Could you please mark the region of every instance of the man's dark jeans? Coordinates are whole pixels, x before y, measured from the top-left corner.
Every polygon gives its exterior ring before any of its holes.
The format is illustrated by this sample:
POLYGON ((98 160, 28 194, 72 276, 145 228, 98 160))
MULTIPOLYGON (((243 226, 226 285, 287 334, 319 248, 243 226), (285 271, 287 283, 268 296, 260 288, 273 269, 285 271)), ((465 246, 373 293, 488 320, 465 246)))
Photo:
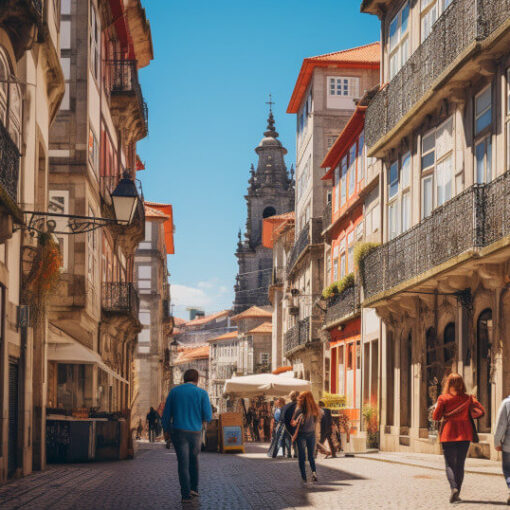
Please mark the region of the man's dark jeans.
POLYGON ((452 442, 442 442, 446 468, 446 473, 451 489, 458 489, 460 493, 464 477, 464 466, 470 443, 469 441, 456 441, 452 442))
POLYGON ((198 492, 199 472, 198 456, 200 451, 201 441, 201 432, 197 432, 174 429, 171 433, 171 437, 176 453, 178 465, 178 472, 181 489, 181 495, 184 500, 190 498, 190 490, 198 492))
POLYGON ((508 487, 510 490, 510 452, 503 451, 502 454, 502 461, 504 477, 508 487))

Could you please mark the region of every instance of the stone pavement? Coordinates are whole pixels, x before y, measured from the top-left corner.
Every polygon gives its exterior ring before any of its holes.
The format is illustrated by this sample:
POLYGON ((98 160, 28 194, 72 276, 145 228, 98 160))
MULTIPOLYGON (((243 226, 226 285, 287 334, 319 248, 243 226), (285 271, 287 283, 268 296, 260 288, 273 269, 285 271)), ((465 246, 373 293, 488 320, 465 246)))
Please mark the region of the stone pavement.
MULTIPOLYGON (((224 455, 205 453, 201 455, 201 468, 200 501, 193 508, 216 510, 351 508, 358 510, 388 509, 439 510, 453 508, 448 503, 449 490, 443 473, 420 466, 378 462, 361 457, 318 460, 319 483, 308 489, 300 487, 297 460, 270 459, 265 456, 265 445, 250 445, 243 455, 224 455)), ((127 461, 50 466, 45 472, 33 474, 0 487, 0 506, 1 510, 24 509, 80 510, 169 509, 181 509, 174 450, 166 450, 161 443, 151 444, 141 444, 135 459, 127 461)), ((462 496, 466 501, 454 505, 455 509, 497 509, 505 505, 507 491, 503 478, 481 474, 467 474, 462 496)))

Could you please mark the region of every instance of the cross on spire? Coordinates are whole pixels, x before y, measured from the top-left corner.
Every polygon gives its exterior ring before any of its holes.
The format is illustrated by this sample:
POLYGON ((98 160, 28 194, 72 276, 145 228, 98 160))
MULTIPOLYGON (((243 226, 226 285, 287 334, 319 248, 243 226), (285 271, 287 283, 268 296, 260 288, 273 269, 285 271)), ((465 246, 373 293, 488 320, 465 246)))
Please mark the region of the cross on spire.
POLYGON ((273 105, 276 103, 272 101, 272 95, 273 94, 269 93, 269 101, 265 103, 268 104, 270 109, 270 112, 272 112, 272 105, 273 105))

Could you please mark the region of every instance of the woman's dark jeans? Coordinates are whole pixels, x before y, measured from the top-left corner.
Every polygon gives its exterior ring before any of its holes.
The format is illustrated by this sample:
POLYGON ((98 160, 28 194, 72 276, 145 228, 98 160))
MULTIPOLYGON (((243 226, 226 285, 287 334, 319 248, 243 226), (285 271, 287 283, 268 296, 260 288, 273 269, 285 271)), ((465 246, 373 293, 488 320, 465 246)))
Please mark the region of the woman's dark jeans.
POLYGON ((181 489, 181 495, 183 499, 190 499, 190 490, 198 492, 199 472, 198 456, 200 452, 201 440, 201 432, 188 431, 175 429, 171 433, 171 438, 175 449, 178 465, 178 472, 181 489))
POLYGON ((464 477, 464 466, 470 443, 469 441, 455 441, 453 442, 443 442, 442 445, 444 454, 446 469, 446 473, 451 489, 457 489, 460 493, 464 477))
POLYGON ((308 433, 298 433, 297 439, 296 439, 298 451, 298 456, 299 466, 301 473, 302 479, 306 482, 306 466, 305 468, 306 453, 307 453, 312 473, 316 471, 315 458, 314 460, 315 446, 315 442, 316 440, 314 431, 308 433))

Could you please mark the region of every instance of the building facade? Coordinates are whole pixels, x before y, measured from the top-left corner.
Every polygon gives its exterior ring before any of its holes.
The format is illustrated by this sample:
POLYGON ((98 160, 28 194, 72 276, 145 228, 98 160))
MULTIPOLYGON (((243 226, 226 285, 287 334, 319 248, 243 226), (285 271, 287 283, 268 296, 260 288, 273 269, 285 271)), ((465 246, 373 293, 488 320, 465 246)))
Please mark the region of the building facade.
POLYGON ((209 360, 210 344, 197 346, 193 345, 189 346, 183 346, 178 349, 178 353, 175 361, 173 365, 173 370, 172 374, 173 378, 173 385, 178 385, 183 383, 183 377, 185 372, 189 369, 196 369, 199 375, 198 386, 207 391, 209 386, 209 367, 210 365, 209 360))
POLYGON ((19 229, 24 223, 24 211, 46 211, 50 145, 49 132, 64 93, 64 79, 59 58, 60 36, 60 13, 55 8, 55 2, 48 1, 4 2, 0 11, 0 302, 1 323, 0 362, 0 483, 11 477, 26 474, 45 467, 46 357, 45 345, 47 333, 45 312, 41 311, 37 323, 29 318, 29 300, 26 290, 26 278, 34 270, 33 257, 39 245, 36 237, 32 237, 26 229, 19 229))
POLYGON ((262 140, 255 150, 258 156, 257 168, 251 167, 249 185, 245 198, 247 205, 247 215, 245 235, 243 240, 239 232, 239 240, 236 253, 239 268, 236 280, 235 290, 234 313, 239 313, 251 306, 265 306, 269 304, 267 291, 271 281, 272 259, 270 250, 262 245, 262 223, 264 218, 291 211, 294 203, 294 191, 292 174, 288 173, 284 158, 287 152, 278 139, 273 114, 270 110, 267 129, 262 140))
POLYGON ((141 418, 143 423, 150 406, 157 410, 165 400, 171 386, 171 378, 168 338, 172 325, 172 319, 170 311, 170 287, 168 282, 167 255, 174 254, 173 225, 173 212, 171 204, 164 204, 145 202, 145 238, 138 246, 135 256, 135 285, 140 298, 139 320, 142 328, 139 334, 135 358, 135 370, 133 399, 132 422, 136 425, 141 418))
POLYGON ((383 245, 366 257, 364 264, 364 306, 376 309, 385 326, 382 338, 381 445, 385 450, 440 452, 430 411, 440 391, 443 377, 453 370, 463 375, 469 391, 475 393, 488 412, 479 424, 480 443, 472 446, 472 454, 496 459, 492 438, 499 401, 509 392, 508 352, 510 341, 506 320, 509 310, 507 289, 509 253, 508 249, 507 188, 509 164, 509 123, 510 60, 508 52, 510 8, 506 2, 483 0, 454 0, 443 2, 376 1, 364 0, 362 11, 378 15, 381 21, 382 45, 382 81, 388 84, 374 97, 366 112, 365 135, 369 156, 379 158, 383 167, 383 245))
POLYGON ((321 179, 323 173, 320 168, 325 155, 355 110, 355 100, 360 98, 364 91, 372 88, 379 83, 379 42, 361 47, 305 59, 301 68, 287 111, 297 115, 295 215, 295 242, 288 259, 286 270, 289 291, 284 309, 285 355, 291 362, 295 373, 311 381, 315 397, 319 397, 323 389, 323 347, 319 331, 322 325, 321 311, 314 303, 320 298, 324 284, 324 246, 322 238, 324 210, 328 202, 328 186, 321 179))

